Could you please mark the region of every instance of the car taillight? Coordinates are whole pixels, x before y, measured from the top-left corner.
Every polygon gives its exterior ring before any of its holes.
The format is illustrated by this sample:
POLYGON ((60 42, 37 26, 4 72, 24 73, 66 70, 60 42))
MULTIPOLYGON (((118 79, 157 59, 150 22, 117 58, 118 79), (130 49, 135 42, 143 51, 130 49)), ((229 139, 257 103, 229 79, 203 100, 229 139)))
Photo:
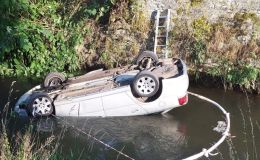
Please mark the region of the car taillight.
POLYGON ((184 97, 178 98, 179 104, 182 105, 186 104, 188 100, 188 96, 187 93, 184 97))

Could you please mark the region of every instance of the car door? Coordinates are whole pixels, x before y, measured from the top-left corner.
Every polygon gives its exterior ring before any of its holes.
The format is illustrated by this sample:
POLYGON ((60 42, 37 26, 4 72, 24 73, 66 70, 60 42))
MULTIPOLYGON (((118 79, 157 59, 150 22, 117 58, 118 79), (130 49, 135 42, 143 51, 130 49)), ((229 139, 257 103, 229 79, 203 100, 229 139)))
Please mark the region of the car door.
POLYGON ((102 93, 97 93, 95 94, 86 96, 78 101, 80 101, 79 114, 79 116, 89 116, 100 117, 104 117, 104 111, 102 103, 101 94, 102 93))
POLYGON ((137 115, 141 115, 146 113, 140 106, 133 101, 132 97, 129 96, 129 91, 131 95, 131 90, 129 86, 124 86, 126 87, 121 87, 114 89, 110 91, 104 92, 102 95, 102 101, 103 103, 105 116, 126 116, 137 115))

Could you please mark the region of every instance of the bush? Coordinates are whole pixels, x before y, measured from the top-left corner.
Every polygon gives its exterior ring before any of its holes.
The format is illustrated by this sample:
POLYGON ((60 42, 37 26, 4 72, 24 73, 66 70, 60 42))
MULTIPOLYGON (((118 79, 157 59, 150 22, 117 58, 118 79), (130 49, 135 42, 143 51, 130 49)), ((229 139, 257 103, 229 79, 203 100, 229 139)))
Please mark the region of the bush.
POLYGON ((90 30, 86 27, 85 22, 86 18, 92 18, 99 21, 109 9, 112 4, 110 1, 99 1, 101 2, 91 1, 86 5, 82 0, 66 1, 60 1, 56 0, 42 1, 16 0, 2 0, 0 8, 0 75, 5 76, 34 76, 39 77, 49 71, 59 71, 74 72, 79 69, 82 63, 82 59, 77 53, 75 49, 82 41, 85 35, 90 30))
POLYGON ((196 65, 200 65, 204 63, 202 62, 205 62, 207 50, 207 47, 205 43, 201 40, 199 41, 195 41, 192 43, 191 44, 190 51, 191 49, 191 61, 196 65))
POLYGON ((195 7, 200 5, 205 1, 203 0, 191 0, 191 6, 195 7))
POLYGON ((209 40, 209 39, 211 35, 211 31, 212 27, 204 16, 202 17, 197 19, 193 21, 192 25, 194 32, 193 30, 194 36, 195 38, 199 40, 209 40))

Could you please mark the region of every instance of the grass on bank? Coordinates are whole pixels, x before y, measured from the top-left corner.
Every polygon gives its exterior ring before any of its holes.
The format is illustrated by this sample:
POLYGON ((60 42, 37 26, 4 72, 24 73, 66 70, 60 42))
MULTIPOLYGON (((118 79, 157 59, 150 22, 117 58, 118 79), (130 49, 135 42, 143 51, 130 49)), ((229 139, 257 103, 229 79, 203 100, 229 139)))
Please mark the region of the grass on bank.
MULTIPOLYGON (((183 21, 181 17, 174 19, 175 29, 170 34, 170 43, 172 50, 173 56, 180 57, 186 60, 190 67, 192 67, 196 74, 202 70, 207 75, 216 79, 222 79, 221 83, 223 84, 224 88, 236 88, 245 89, 251 92, 255 92, 260 93, 260 59, 259 61, 260 53, 260 18, 253 13, 238 13, 233 17, 223 17, 218 22, 210 23, 205 16, 195 19, 191 22, 183 21)), ((198 80, 199 76, 197 76, 198 80)))
POLYGON ((16 132, 14 133, 10 127, 11 120, 15 119, 16 118, 13 113, 11 108, 10 107, 11 100, 13 89, 15 83, 14 81, 11 85, 8 97, 8 100, 6 104, 2 109, 1 107, 0 118, 1 116, 0 121, 1 122, 0 129, 0 159, 3 160, 37 160, 52 159, 56 159, 53 157, 58 157, 57 154, 57 149, 59 144, 57 140, 61 138, 62 137, 56 137, 53 135, 49 135, 44 142, 39 143, 39 137, 33 133, 30 127, 26 129, 23 131, 16 132))

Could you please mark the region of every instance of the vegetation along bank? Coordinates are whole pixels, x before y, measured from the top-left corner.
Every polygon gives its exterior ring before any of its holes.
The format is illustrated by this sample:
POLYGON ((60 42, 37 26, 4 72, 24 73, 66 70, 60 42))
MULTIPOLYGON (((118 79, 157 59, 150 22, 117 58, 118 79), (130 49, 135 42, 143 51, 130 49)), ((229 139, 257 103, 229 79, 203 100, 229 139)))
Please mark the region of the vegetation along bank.
MULTIPOLYGON (((141 1, 133 0, 103 0, 99 1, 91 0, 53 0, 45 1, 23 0, 1 0, 0 13, 0 76, 13 77, 13 76, 26 77, 41 77, 50 71, 54 71, 65 72, 70 75, 76 74, 81 70, 89 70, 100 67, 111 68, 123 65, 130 63, 139 52, 152 49, 153 39, 153 20, 151 20, 152 0, 141 1)), ((260 93, 260 48, 260 40, 259 36, 260 30, 260 19, 257 13, 253 11, 242 10, 232 11, 233 15, 228 12, 216 18, 212 19, 212 15, 208 14, 207 10, 201 10, 210 4, 207 0, 193 1, 195 0, 172 1, 174 5, 172 17, 172 29, 170 33, 170 46, 172 55, 183 59, 189 64, 192 79, 208 83, 209 79, 213 79, 214 83, 227 88, 236 88, 255 93, 260 93), (194 14, 194 10, 200 13, 194 14)))

